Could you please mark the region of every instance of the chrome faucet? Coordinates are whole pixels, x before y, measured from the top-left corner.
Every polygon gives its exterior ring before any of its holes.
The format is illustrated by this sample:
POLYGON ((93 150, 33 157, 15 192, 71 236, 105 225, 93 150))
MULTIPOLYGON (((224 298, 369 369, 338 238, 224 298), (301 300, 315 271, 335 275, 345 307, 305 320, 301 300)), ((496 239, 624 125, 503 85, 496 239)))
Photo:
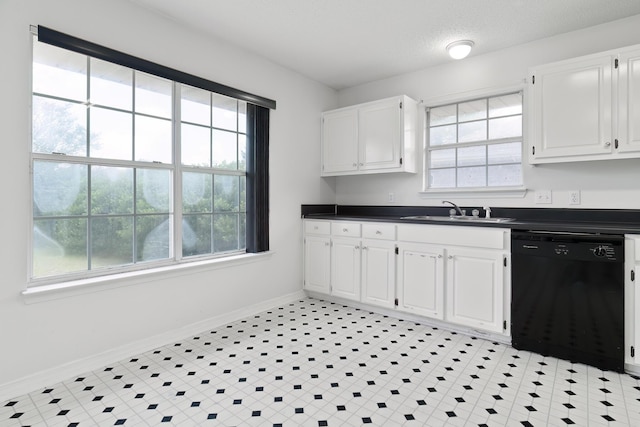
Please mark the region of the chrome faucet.
POLYGON ((443 204, 448 204, 452 205, 455 210, 456 210, 457 214, 461 216, 465 216, 465 212, 463 211, 454 203, 453 202, 444 200, 442 203, 443 204))

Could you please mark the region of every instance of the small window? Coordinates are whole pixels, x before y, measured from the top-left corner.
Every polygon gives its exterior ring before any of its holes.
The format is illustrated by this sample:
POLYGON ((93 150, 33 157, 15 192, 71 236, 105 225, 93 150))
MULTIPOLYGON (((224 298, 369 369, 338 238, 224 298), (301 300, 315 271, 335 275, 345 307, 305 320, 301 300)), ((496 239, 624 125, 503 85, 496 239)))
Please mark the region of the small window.
POLYGON ((502 187, 516 187, 522 185, 522 93, 518 92, 434 107, 427 109, 427 140, 426 161, 427 189, 502 187))

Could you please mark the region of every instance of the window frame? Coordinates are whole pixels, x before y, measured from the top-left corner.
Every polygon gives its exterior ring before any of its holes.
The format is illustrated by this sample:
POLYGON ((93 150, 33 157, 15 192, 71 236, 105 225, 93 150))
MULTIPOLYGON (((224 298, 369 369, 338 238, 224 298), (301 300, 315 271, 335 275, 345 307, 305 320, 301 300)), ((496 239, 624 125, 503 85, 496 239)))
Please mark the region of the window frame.
MULTIPOLYGON (((526 193, 524 169, 526 163, 523 156, 520 161, 521 169, 521 184, 510 186, 455 187, 430 187, 429 176, 431 150, 429 138, 429 118, 428 113, 430 109, 455 104, 460 104, 472 101, 481 100, 512 94, 520 93, 522 97, 522 137, 513 137, 490 140, 483 140, 470 142, 446 144, 435 150, 479 146, 487 146, 496 144, 512 142, 521 142, 522 152, 524 156, 526 141, 526 121, 527 111, 526 96, 526 84, 516 84, 507 86, 488 88, 432 98, 427 101, 421 101, 425 109, 421 117, 423 121, 423 166, 422 189, 419 193, 422 198, 440 198, 444 194, 454 194, 459 197, 468 198, 477 198, 479 193, 484 197, 523 197, 526 193)), ((457 171, 459 167, 457 163, 453 168, 457 171)), ((456 125, 460 122, 456 116, 456 125)), ((485 162, 484 167, 490 166, 485 162)), ((483 120, 488 121, 489 116, 483 120)))
MULTIPOLYGON (((168 163, 149 162, 132 159, 126 160, 107 159, 85 156, 70 156, 51 153, 35 153, 32 146, 33 141, 30 137, 30 210, 28 256, 29 272, 26 290, 42 290, 67 283, 75 286, 81 283, 92 283, 132 275, 136 276, 145 271, 176 267, 180 270, 187 264, 197 265, 209 261, 217 262, 224 258, 229 258, 236 264, 238 255, 255 254, 269 251, 268 229, 268 173, 269 109, 275 109, 275 101, 245 92, 138 58, 40 26, 31 26, 31 32, 39 41, 87 56, 87 62, 94 58, 124 66, 134 72, 138 71, 168 80, 172 86, 172 113, 170 118, 172 129, 172 161, 168 163), (92 166, 116 167, 123 166, 135 173, 141 169, 155 169, 168 170, 171 175, 172 190, 169 195, 171 199, 169 210, 171 246, 168 257, 157 260, 137 262, 92 270, 88 268, 81 271, 48 276, 34 277, 33 264, 34 237, 33 233, 35 220, 33 200, 34 193, 33 166, 37 161, 87 165, 87 174, 92 166), (182 173, 195 171, 212 175, 245 176, 245 235, 246 249, 226 252, 218 252, 182 257, 182 229, 176 225, 182 223, 182 173), (227 96, 246 103, 247 126, 244 132, 236 128, 236 138, 243 133, 246 137, 246 167, 244 171, 215 168, 213 164, 207 168, 180 164, 180 88, 184 85, 193 86, 210 92, 227 96)), ((137 114, 132 107, 131 115, 137 114)), ((135 210, 130 216, 137 217, 135 210)), ((90 217, 92 212, 87 212, 86 217, 90 217)), ((35 93, 31 90, 32 100, 35 93)), ((236 214, 242 216, 240 210, 236 214)))

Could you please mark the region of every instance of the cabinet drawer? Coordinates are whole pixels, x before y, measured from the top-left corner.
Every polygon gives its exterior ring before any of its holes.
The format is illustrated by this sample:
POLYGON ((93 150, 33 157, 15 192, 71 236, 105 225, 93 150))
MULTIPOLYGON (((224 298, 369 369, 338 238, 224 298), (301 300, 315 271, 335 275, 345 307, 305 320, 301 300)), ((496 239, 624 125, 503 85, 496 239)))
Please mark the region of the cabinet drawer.
POLYGON ((395 240, 396 236, 396 226, 393 224, 371 223, 363 223, 362 226, 362 238, 372 239, 395 240))
POLYGON ((305 234, 309 234, 328 235, 330 234, 330 222, 326 221, 310 221, 306 220, 304 224, 304 230, 305 234))
POLYGON ((354 222, 331 222, 331 234, 335 236, 356 237, 360 237, 361 229, 361 224, 354 222))

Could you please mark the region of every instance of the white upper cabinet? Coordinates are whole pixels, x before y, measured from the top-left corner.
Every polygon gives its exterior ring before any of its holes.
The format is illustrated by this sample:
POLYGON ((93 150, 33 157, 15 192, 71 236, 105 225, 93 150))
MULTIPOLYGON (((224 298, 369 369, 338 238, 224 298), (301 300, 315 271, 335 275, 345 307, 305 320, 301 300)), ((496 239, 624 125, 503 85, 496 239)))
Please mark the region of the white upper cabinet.
POLYGON ((530 70, 530 99, 529 160, 531 164, 640 157, 640 112, 640 47, 620 49, 535 67, 530 70))
POLYGON ((416 138, 417 102, 405 96, 399 96, 325 112, 322 116, 322 164, 321 175, 326 176, 394 172, 416 172, 416 138))
POLYGON ((533 104, 531 111, 532 117, 532 129, 529 155, 532 163, 544 163, 548 161, 568 161, 573 157, 583 157, 595 155, 608 154, 612 152, 613 132, 611 110, 613 57, 607 54, 606 56, 565 62, 539 67, 533 70, 531 79, 533 104))
POLYGON ((640 47, 636 47, 628 50, 622 51, 619 58, 619 80, 618 103, 619 108, 618 113, 619 120, 618 125, 618 130, 619 150, 622 152, 636 152, 640 151, 640 47))
POLYGON ((401 115, 405 106, 401 105, 402 101, 390 100, 383 102, 378 102, 361 107, 358 112, 359 116, 358 125, 360 170, 369 170, 399 168, 402 154, 402 137, 403 133, 401 115))
POLYGON ((358 111, 354 109, 330 111, 323 114, 323 123, 322 127, 323 135, 322 155, 323 175, 331 175, 341 173, 358 171, 358 111))

